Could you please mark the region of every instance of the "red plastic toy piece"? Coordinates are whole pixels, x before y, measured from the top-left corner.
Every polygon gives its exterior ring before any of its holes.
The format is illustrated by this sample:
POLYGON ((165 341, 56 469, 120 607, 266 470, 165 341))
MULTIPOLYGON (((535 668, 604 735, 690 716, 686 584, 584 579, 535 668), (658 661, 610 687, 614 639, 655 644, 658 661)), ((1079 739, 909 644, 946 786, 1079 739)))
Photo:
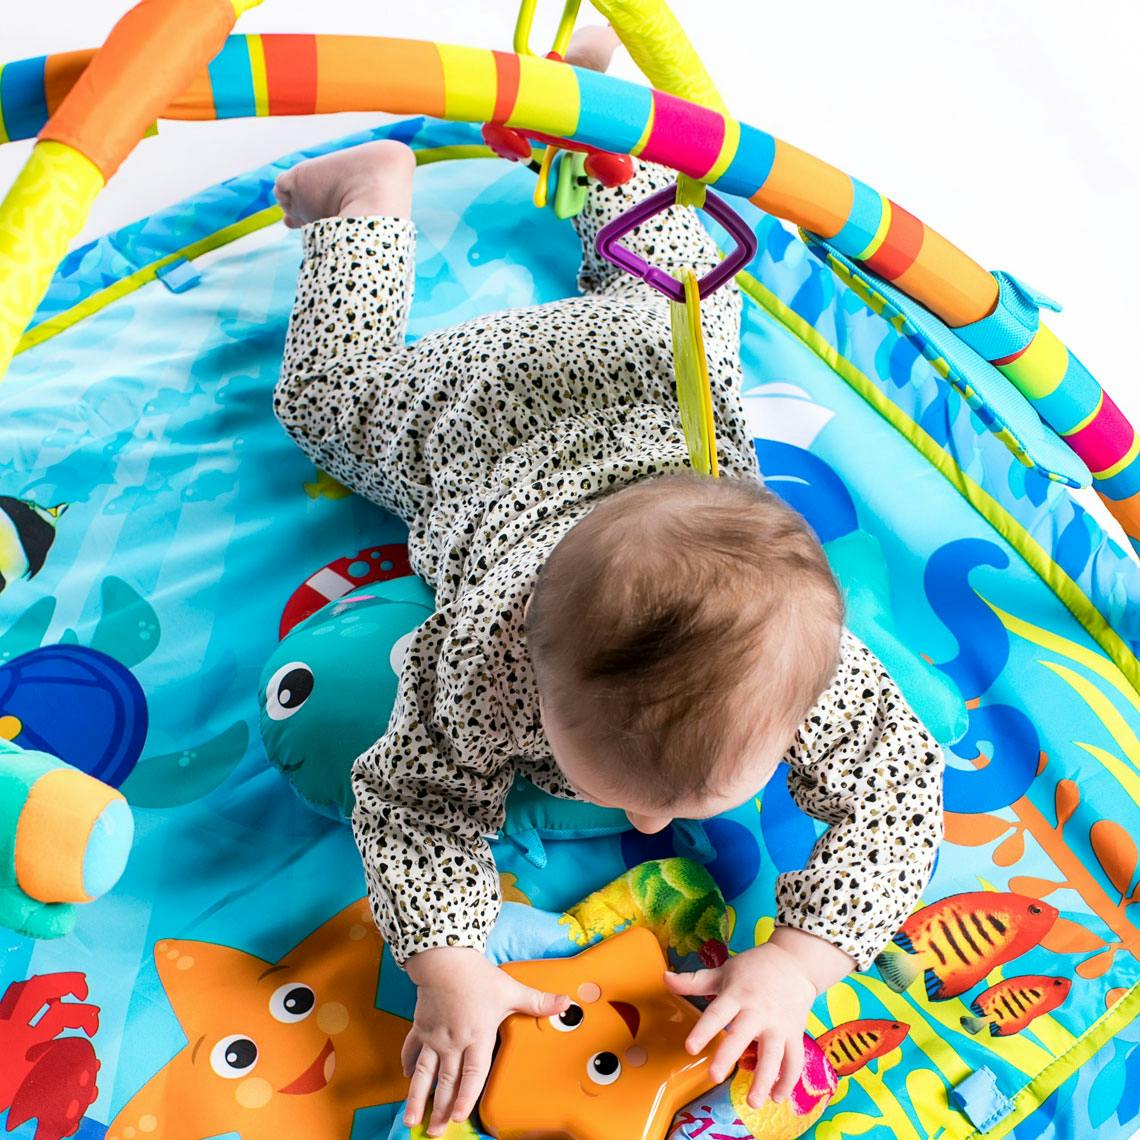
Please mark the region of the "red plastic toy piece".
POLYGON ((482 128, 482 136, 487 146, 498 156, 509 161, 529 161, 533 148, 525 135, 518 131, 495 123, 485 123, 482 128))
POLYGON ((585 172, 608 189, 627 183, 633 177, 633 167, 632 158, 628 155, 621 155, 598 151, 588 152, 585 161, 585 172))

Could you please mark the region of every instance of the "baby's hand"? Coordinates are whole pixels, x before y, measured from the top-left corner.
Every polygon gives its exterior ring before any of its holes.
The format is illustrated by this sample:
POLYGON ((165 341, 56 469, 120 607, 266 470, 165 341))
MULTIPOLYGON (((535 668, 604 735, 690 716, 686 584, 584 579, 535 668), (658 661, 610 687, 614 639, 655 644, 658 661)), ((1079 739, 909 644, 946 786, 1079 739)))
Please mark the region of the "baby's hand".
POLYGON ((664 976, 670 989, 681 996, 714 996, 685 1042, 687 1051, 696 1056, 721 1029, 729 1028, 711 1063, 710 1077, 719 1083, 725 1079, 752 1041, 757 1045, 756 1068, 747 1101, 752 1108, 760 1108, 769 1094, 778 1102, 790 1095, 803 1069, 804 1057, 802 1040, 810 1007, 818 995, 815 983, 795 956, 772 941, 734 956, 722 967, 664 976))
POLYGON ((441 1135, 449 1120, 460 1121, 470 1117, 489 1071, 498 1026, 510 1013, 519 1012, 536 1017, 556 1015, 569 1007, 570 997, 546 994, 517 982, 473 948, 439 948, 414 955, 407 963, 408 974, 419 988, 413 1026, 405 1041, 402 1053, 403 1073, 411 1078, 404 1121, 409 1128, 421 1122, 430 1092, 435 1085, 434 1103, 427 1131, 429 1136, 441 1135))

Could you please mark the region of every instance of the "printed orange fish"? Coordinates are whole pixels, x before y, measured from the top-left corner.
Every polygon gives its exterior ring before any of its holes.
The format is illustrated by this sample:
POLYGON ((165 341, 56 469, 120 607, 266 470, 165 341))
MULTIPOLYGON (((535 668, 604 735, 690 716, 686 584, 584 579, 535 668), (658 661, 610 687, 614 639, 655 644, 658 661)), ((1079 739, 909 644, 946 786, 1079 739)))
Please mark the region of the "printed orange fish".
POLYGON ((1008 1036, 1023 1030, 1036 1018, 1060 1006, 1068 997, 1071 987, 1070 979, 1050 976, 1027 975, 1007 979, 987 989, 970 1004, 977 1017, 961 1017, 961 1025, 971 1034, 979 1034, 988 1024, 990 1036, 1008 1036))
POLYGON ((886 950, 874 960, 881 975, 890 987, 901 994, 923 972, 928 998, 939 1001, 958 996, 977 984, 995 967, 1015 959, 1039 944, 1059 916, 1056 908, 1041 900, 1017 894, 983 891, 954 895, 913 913, 893 940, 903 953, 886 950))
POLYGON ((862 1019, 843 1023, 821 1035, 817 1041, 839 1078, 848 1076, 862 1068, 872 1060, 883 1056, 900 1045, 909 1033, 910 1025, 897 1021, 862 1019))

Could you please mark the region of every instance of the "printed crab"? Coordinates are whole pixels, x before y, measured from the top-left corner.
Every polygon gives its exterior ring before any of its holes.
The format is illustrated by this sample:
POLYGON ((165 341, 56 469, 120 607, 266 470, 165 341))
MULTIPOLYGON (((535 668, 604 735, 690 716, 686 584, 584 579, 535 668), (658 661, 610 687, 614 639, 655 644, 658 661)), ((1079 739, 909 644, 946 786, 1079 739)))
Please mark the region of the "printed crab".
POLYGON ((7 1129, 11 1131, 34 1117, 38 1121, 34 1140, 61 1140, 76 1134, 86 1110, 97 1098, 96 1076, 100 1065, 89 1038, 96 1034, 99 1024, 99 1008, 85 1002, 88 992, 85 975, 76 972, 39 975, 10 985, 0 1000, 0 1111, 8 1109, 7 1129), (87 1037, 58 1037, 67 1030, 81 1030, 87 1037))

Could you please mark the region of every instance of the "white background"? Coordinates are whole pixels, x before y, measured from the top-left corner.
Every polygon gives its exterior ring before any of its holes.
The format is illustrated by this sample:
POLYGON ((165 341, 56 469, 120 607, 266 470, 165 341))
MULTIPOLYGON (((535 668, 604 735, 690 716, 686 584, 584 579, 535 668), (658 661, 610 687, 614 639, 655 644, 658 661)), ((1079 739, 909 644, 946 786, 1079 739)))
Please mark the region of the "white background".
MULTIPOLYGON (((1140 422, 1137 334, 1140 330, 1134 263, 1140 253, 1140 82, 1140 6, 1133 0, 810 0, 767 4, 758 0, 673 0, 672 4, 735 116, 786 139, 859 177, 923 218, 989 268, 1008 269, 1066 306, 1049 321, 1132 417, 1140 422)), ((96 205, 86 239, 308 142, 343 134, 375 121, 378 116, 350 116, 163 125, 160 136, 141 145, 96 205)), ((268 0, 242 18, 238 30, 381 34, 509 49, 516 8, 509 0, 322 0, 268 0)), ((97 45, 131 0, 9 0, 0 34, 0 60, 97 45)), ((547 45, 561 0, 542 0, 533 42, 537 51, 547 45)), ((7 186, 28 151, 28 143, 0 148, 0 189, 7 186)), ((625 78, 639 78, 623 52, 612 70, 625 78)))

